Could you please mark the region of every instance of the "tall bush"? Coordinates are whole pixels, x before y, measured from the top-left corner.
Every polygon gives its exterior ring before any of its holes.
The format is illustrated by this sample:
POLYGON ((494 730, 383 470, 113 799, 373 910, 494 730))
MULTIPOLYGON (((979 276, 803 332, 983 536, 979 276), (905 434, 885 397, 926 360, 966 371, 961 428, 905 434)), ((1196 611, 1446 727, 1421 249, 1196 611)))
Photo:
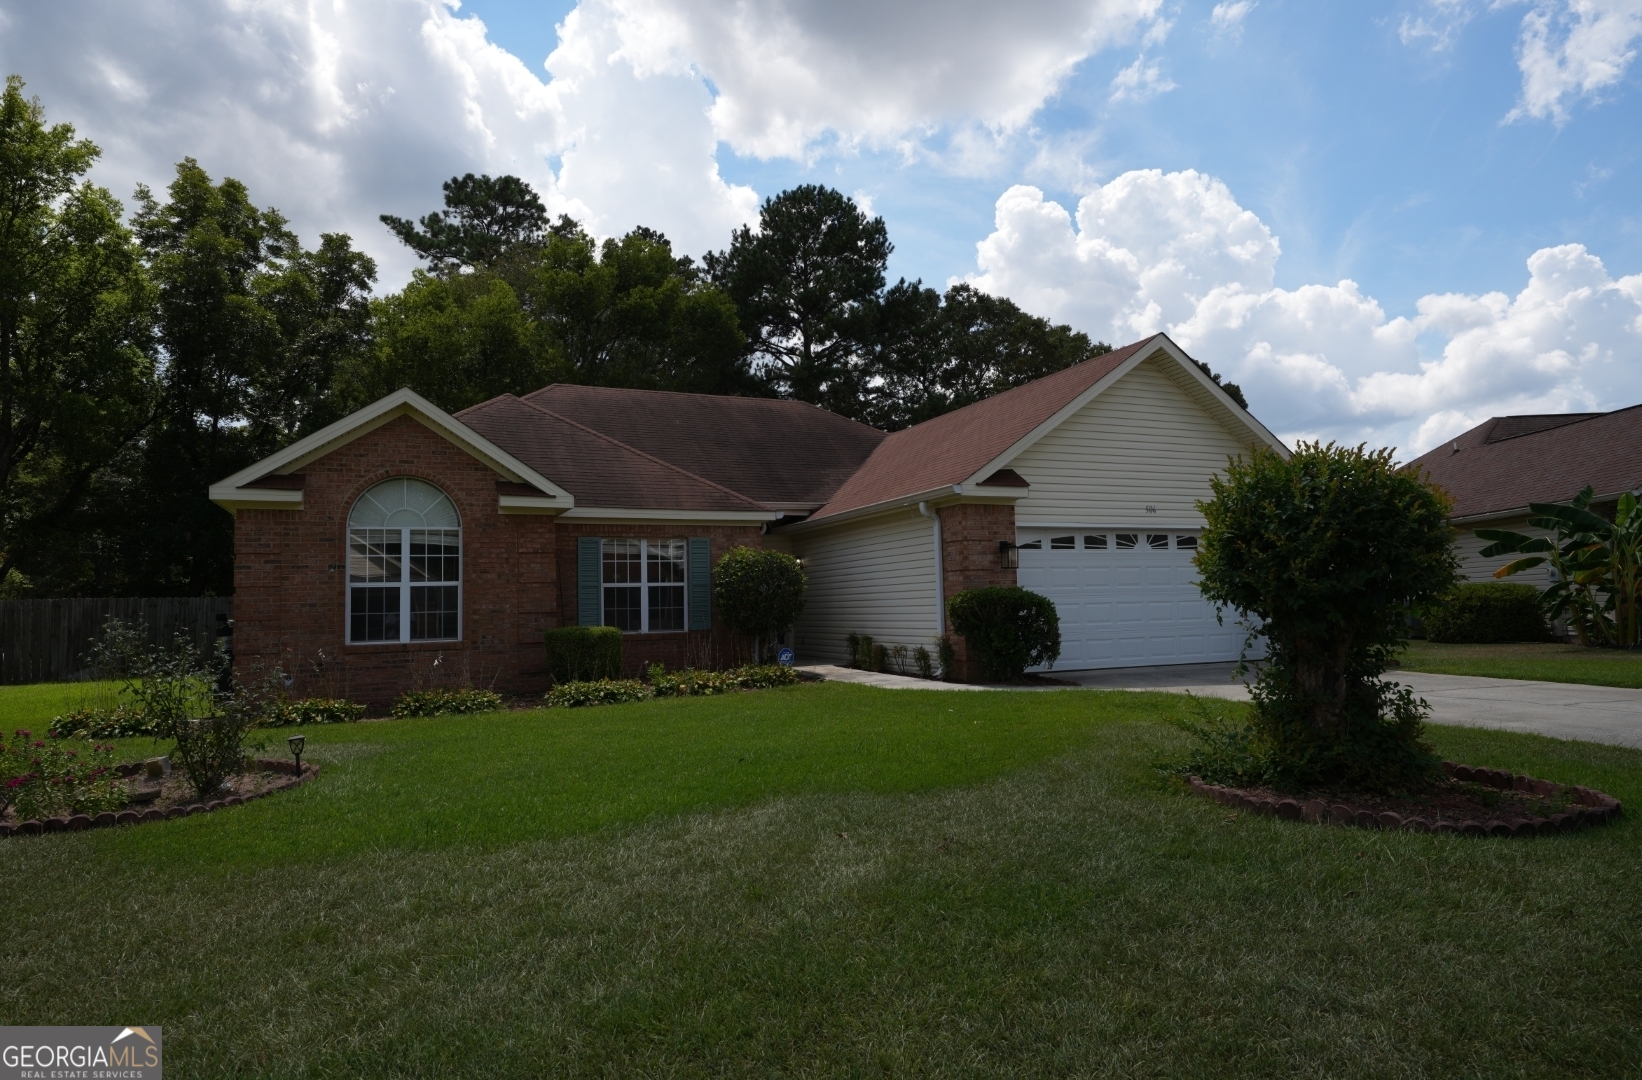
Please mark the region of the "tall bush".
POLYGON ((1050 665, 1059 657, 1061 642, 1057 612, 1052 601, 1041 595, 1016 586, 974 589, 957 593, 948 600, 948 612, 955 630, 962 635, 978 661, 983 679, 987 681, 1018 681, 1029 666, 1050 665))
POLYGON ((754 642, 755 662, 764 658, 766 647, 795 622, 803 607, 807 580, 797 559, 780 551, 737 546, 723 556, 714 569, 715 604, 720 615, 732 628, 750 636, 754 642))
POLYGON ((573 626, 545 631, 545 640, 548 672, 555 683, 619 678, 622 662, 622 632, 614 627, 573 626))
POLYGON ((1398 469, 1391 452, 1302 442, 1290 458, 1264 447, 1229 462, 1224 474, 1212 481, 1213 499, 1198 505, 1207 522, 1195 559, 1203 595, 1218 607, 1235 611, 1265 640, 1267 656, 1253 688, 1255 727, 1278 782, 1289 788, 1332 783, 1377 788, 1419 785, 1433 775, 1436 760, 1422 741, 1424 706, 1406 689, 1379 680, 1399 645, 1405 608, 1431 604, 1452 590, 1457 576, 1447 497, 1416 475, 1398 469))
POLYGON ((1428 640, 1440 643, 1474 643, 1539 642, 1548 640, 1550 636, 1541 609, 1539 590, 1529 584, 1491 583, 1462 583, 1437 606, 1425 614, 1421 620, 1428 640))

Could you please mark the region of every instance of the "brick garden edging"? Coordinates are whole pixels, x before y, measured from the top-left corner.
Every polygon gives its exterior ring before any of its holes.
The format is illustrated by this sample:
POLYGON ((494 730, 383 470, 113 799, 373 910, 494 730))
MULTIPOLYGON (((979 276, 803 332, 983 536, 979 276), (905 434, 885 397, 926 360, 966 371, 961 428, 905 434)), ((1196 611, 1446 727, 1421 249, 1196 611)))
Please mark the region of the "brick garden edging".
POLYGON ((1212 786, 1193 775, 1187 781, 1194 792, 1221 804, 1287 820, 1394 830, 1449 833, 1478 836, 1514 836, 1547 835, 1605 823, 1618 817, 1622 811, 1620 801, 1604 793, 1580 786, 1570 787, 1501 770, 1442 761, 1443 770, 1454 779, 1479 783, 1501 790, 1514 790, 1546 797, 1566 791, 1578 805, 1548 818, 1526 818, 1518 816, 1502 819, 1429 822, 1423 818, 1315 799, 1305 800, 1256 796, 1242 789, 1212 786))
MULTIPOLYGON (((243 803, 301 785, 315 779, 320 771, 318 765, 304 764, 300 777, 296 775, 294 763, 273 759, 256 759, 251 763, 262 771, 287 774, 289 778, 250 796, 233 795, 223 799, 172 807, 166 810, 150 809, 141 812, 130 810, 116 812, 106 811, 95 816, 83 814, 67 815, 15 823, 0 823, 0 837, 83 830, 164 820, 210 812, 243 803)), ((123 778, 133 775, 142 768, 142 762, 120 765, 117 770, 123 778)))

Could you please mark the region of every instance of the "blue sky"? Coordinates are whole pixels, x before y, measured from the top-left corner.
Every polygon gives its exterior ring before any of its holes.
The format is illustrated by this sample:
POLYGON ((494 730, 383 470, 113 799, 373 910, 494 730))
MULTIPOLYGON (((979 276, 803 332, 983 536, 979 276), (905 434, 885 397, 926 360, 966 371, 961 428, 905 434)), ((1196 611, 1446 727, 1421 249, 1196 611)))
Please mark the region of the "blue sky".
MULTIPOLYGON (((1174 24, 1162 46, 1147 51, 1175 87, 1146 101, 1109 104, 1111 80, 1136 58, 1133 50, 1090 56, 1033 120, 1044 134, 1083 143, 1082 160, 1101 180, 1131 169, 1197 169, 1219 178, 1281 238, 1280 286, 1353 277, 1392 311, 1405 311, 1424 293, 1520 288, 1524 260, 1538 248, 1580 242, 1612 268, 1642 269, 1642 64, 1597 100, 1576 102, 1564 124, 1548 119, 1505 122, 1522 93, 1515 51, 1524 5, 1479 9, 1443 43, 1399 33, 1405 22, 1432 14, 1423 4, 1327 4, 1260 0, 1241 21, 1240 34, 1215 33, 1211 3, 1181 3, 1164 9, 1174 24)), ((1019 149, 982 176, 906 165, 894 151, 827 155, 811 163, 740 156, 725 145, 717 158, 726 178, 767 195, 799 183, 816 182, 871 195, 897 246, 892 273, 941 283, 974 270, 974 244, 990 230, 999 183, 1028 180, 1069 206, 1082 192, 1032 167, 1033 148, 1019 149)), ((460 13, 483 20, 490 38, 538 70, 558 42, 557 26, 575 5, 517 0, 464 0, 460 13)))
POLYGON ((896 247, 890 272, 938 285, 962 279, 1117 345, 1161 330, 1246 387, 1255 412, 1286 438, 1360 439, 1417 453, 1494 414, 1618 408, 1642 402, 1642 0, 1420 0, 1335 5, 1272 0, 747 0, 466 0, 178 0, 138 5, 119 0, 0 0, 0 66, 23 75, 54 119, 68 119, 106 150, 94 176, 124 198, 139 182, 162 187, 181 156, 248 183, 257 202, 282 208, 311 244, 320 231, 345 231, 379 261, 383 291, 403 284, 416 262, 375 220, 434 209, 441 180, 460 172, 516 173, 601 236, 648 224, 691 255, 722 246, 764 198, 800 182, 830 183, 884 216, 896 247))

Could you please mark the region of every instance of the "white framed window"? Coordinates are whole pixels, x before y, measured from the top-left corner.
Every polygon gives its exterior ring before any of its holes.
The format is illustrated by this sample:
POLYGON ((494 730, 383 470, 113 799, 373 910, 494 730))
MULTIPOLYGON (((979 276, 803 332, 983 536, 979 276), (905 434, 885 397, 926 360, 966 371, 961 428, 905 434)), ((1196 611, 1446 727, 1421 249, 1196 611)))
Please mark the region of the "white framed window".
POLYGON ((601 546, 601 580, 602 624, 628 632, 668 632, 685 630, 687 625, 687 545, 684 539, 653 540, 604 539, 601 546))
POLYGON ((378 483, 362 495, 351 510, 348 525, 348 641, 355 644, 455 640, 461 637, 461 532, 459 516, 452 501, 433 484, 405 476, 378 483))

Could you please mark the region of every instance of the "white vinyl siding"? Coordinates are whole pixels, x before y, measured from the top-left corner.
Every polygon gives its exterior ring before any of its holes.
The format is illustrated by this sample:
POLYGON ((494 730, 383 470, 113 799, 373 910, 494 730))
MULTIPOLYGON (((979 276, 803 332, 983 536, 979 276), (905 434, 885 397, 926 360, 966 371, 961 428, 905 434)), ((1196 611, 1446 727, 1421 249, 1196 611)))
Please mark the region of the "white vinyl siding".
POLYGON ((1478 553, 1492 542, 1479 539, 1472 530, 1477 527, 1521 533, 1533 537, 1552 535, 1545 530, 1529 527, 1525 518, 1487 522, 1456 528, 1455 550, 1461 561, 1460 570, 1461 579, 1468 582, 1480 582, 1499 581, 1528 584, 1543 590, 1551 584, 1549 568, 1543 565, 1505 578, 1496 579, 1493 575, 1496 570, 1521 556, 1507 555, 1485 559, 1478 553))
POLYGON ((1206 393, 1185 383, 1190 377, 1182 372, 1178 381, 1169 374, 1170 361, 1149 360, 1136 368, 1007 464, 1031 483, 1030 494, 1016 504, 1016 525, 1063 524, 1195 527, 1203 524, 1194 502, 1211 498, 1210 478, 1224 469, 1228 456, 1242 456, 1247 447, 1196 399, 1206 393))
POLYGON ((933 522, 910 508, 859 522, 792 535, 793 554, 802 560, 808 580, 807 601, 794 633, 798 663, 847 663, 846 637, 852 632, 871 636, 876 644, 930 647, 937 632, 933 522))

